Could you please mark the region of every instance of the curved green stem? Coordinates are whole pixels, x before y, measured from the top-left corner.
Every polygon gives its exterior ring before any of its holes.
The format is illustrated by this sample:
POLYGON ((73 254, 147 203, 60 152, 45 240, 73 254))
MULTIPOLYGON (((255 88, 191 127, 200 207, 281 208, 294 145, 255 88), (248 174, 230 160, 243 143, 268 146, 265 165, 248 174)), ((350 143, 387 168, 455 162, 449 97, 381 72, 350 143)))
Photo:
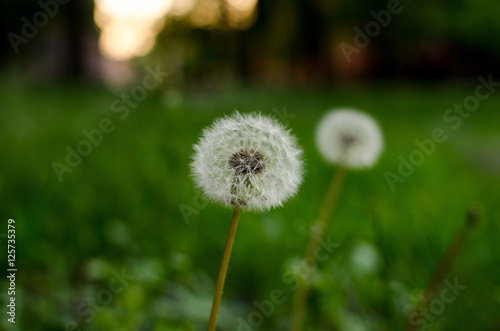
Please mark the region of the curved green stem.
MULTIPOLYGON (((344 167, 339 166, 331 182, 320 211, 318 218, 313 226, 311 234, 304 259, 304 261, 311 260, 316 261, 314 255, 320 244, 320 241, 324 234, 328 224, 328 222, 334 209, 342 188, 347 172, 344 167)), ((292 311, 292 331, 298 331, 302 330, 302 326, 305 315, 305 306, 309 289, 309 283, 300 277, 300 282, 297 290, 295 294, 292 311)))
MULTIPOLYGON (((428 282, 421 298, 415 307, 410 317, 418 313, 422 308, 426 308, 432 300, 443 283, 453 264, 460 252, 471 230, 477 223, 480 217, 479 211, 474 208, 468 210, 464 224, 458 229, 438 263, 433 273, 428 282)), ((416 330, 419 324, 411 323, 411 317, 407 323, 405 330, 410 331, 416 330)))
POLYGON ((236 206, 232 217, 223 253, 221 264, 218 275, 215 291, 209 322, 207 331, 215 331, 217 323, 217 319, 223 290, 229 262, 232 248, 240 215, 241 211, 241 207, 236 206))

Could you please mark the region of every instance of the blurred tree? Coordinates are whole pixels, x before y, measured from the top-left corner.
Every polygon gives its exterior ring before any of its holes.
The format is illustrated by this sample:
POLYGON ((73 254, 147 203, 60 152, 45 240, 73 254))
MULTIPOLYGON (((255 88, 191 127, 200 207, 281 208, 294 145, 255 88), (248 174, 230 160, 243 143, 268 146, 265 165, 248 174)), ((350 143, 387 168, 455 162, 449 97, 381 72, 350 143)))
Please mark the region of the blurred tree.
MULTIPOLYGON (((425 79, 469 77, 485 72, 497 73, 500 69, 500 46, 493 40, 500 35, 500 22, 496 16, 500 9, 500 3, 494 0, 445 0, 438 2, 427 0, 401 2, 402 11, 390 17, 390 23, 382 27, 351 63, 347 63, 338 44, 342 42, 353 43, 356 33, 355 28, 364 31, 367 23, 376 21, 373 14, 387 9, 389 1, 381 0, 340 2, 327 0, 292 0, 258 1, 256 10, 240 9, 245 4, 253 6, 254 1, 206 0, 195 0, 193 9, 182 15, 169 17, 159 40, 159 48, 152 54, 167 54, 163 62, 174 67, 186 77, 212 85, 217 81, 239 77, 246 81, 275 84, 298 83, 306 85, 351 77, 370 78, 385 78, 404 77, 425 79), (169 56, 173 49, 175 58, 169 56)), ((19 53, 15 53, 8 37, 1 40, 0 59, 4 64, 31 59, 47 72, 52 70, 53 76, 79 79, 88 75, 89 43, 97 51, 95 30, 93 24, 93 1, 70 1, 60 4, 58 14, 50 18, 47 25, 39 29, 42 33, 19 45, 19 53)), ((56 0, 3 0, 3 8, 9 8, 0 14, 0 31, 5 36, 12 32, 21 36, 25 17, 30 22, 34 14, 42 10, 42 4, 60 3, 56 0)))
POLYGON ((0 58, 5 62, 17 60, 34 63, 33 67, 40 66, 44 66, 48 63, 55 67, 46 75, 52 78, 53 76, 72 79, 81 79, 87 76, 86 65, 88 52, 85 47, 94 32, 93 25, 93 1, 66 1, 47 0, 43 1, 31 0, 4 0, 2 7, 9 9, 0 12, 0 32, 7 37, 2 39, 1 45, 0 58), (43 55, 50 59, 42 59, 43 55), (47 46, 52 49, 47 50, 47 46))
POLYGON ((85 48, 85 36, 88 30, 93 27, 93 1, 69 1, 62 9, 62 14, 65 20, 64 24, 66 28, 66 36, 68 52, 66 67, 66 77, 74 79, 79 79, 85 77, 85 54, 87 54, 85 48))

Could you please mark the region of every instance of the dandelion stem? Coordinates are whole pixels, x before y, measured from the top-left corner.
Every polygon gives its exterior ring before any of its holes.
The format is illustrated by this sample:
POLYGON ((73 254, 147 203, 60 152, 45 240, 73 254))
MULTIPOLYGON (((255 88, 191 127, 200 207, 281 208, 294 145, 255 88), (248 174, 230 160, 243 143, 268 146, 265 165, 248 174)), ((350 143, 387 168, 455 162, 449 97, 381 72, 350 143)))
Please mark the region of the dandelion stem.
MULTIPOLYGON (((427 307, 434 297, 436 293, 442 285, 453 264, 464 244, 471 229, 476 225, 480 218, 479 211, 475 208, 470 208, 467 212, 464 224, 458 229, 438 263, 434 271, 427 284, 422 296, 410 316, 417 314, 423 308, 427 307)), ((417 323, 410 323, 411 319, 410 317, 406 326, 406 331, 412 331, 417 329, 420 324, 412 325, 417 323)))
POLYGON ((223 290, 229 262, 232 248, 240 215, 241 211, 241 206, 236 206, 232 217, 223 253, 223 255, 218 275, 215 291, 208 327, 207 331, 215 331, 217 323, 217 319, 223 290))
MULTIPOLYGON (((312 229, 311 234, 304 259, 303 261, 312 260, 314 261, 314 269, 316 266, 315 252, 320 245, 320 241, 324 234, 328 224, 328 222, 334 209, 342 188, 347 173, 346 168, 339 166, 336 171, 323 202, 319 215, 312 229)), ((302 326, 305 315, 305 306, 309 289, 309 284, 308 279, 300 278, 300 282, 297 290, 295 294, 292 311, 292 331, 298 331, 302 330, 302 326)))

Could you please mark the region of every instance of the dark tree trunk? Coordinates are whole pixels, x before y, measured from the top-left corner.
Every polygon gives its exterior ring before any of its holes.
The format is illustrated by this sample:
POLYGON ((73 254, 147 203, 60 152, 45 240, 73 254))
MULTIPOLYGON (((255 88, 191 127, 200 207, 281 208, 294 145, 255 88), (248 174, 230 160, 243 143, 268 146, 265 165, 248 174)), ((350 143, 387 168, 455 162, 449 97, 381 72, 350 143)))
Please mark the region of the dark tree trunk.
POLYGON ((88 53, 85 47, 86 36, 91 34, 93 27, 93 1, 84 1, 72 0, 61 7, 64 18, 65 33, 67 52, 65 67, 65 75, 68 79, 79 80, 85 79, 87 75, 86 68, 86 57, 88 53))

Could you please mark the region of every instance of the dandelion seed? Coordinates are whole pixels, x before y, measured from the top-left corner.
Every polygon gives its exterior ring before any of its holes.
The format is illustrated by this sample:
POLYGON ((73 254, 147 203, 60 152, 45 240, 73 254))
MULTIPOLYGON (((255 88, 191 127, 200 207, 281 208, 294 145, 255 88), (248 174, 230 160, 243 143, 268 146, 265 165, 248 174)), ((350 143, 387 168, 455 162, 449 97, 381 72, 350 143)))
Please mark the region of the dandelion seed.
POLYGON ((242 115, 237 111, 230 116, 218 120, 211 126, 204 130, 199 142, 194 147, 195 152, 191 166, 193 176, 198 187, 213 201, 218 202, 227 207, 234 206, 234 212, 232 217, 216 285, 215 293, 207 331, 215 331, 220 303, 230 256, 240 214, 242 209, 263 211, 280 205, 296 193, 302 180, 303 167, 302 162, 302 151, 297 145, 295 138, 280 124, 275 119, 258 114, 242 115))
POLYGON ((347 109, 340 109, 331 111, 325 115, 320 122, 316 132, 316 141, 318 149, 325 160, 331 163, 340 165, 350 168, 364 168, 373 166, 383 150, 383 138, 378 124, 369 116, 358 111, 347 109))
POLYGON ((303 153, 297 145, 296 140, 282 125, 272 118, 258 114, 244 115, 236 112, 232 115, 218 120, 210 127, 204 130, 200 141, 194 146, 195 152, 191 166, 194 179, 197 185, 208 198, 227 207, 234 206, 241 206, 248 210, 255 210, 262 211, 279 206, 296 193, 302 180, 303 167, 301 158, 303 153))
MULTIPOLYGON (((319 238, 323 237, 341 192, 348 168, 364 168, 372 166, 377 160, 383 148, 383 141, 381 132, 376 122, 369 116, 357 111, 348 109, 332 110, 325 115, 319 124, 316 133, 317 147, 324 158, 329 162, 338 165, 337 169, 326 194, 317 219, 313 227, 314 231, 311 235, 303 261, 315 260, 315 253, 319 246, 319 238)), ((301 331, 306 315, 306 302, 309 289, 308 281, 302 280, 295 294, 292 311, 292 331, 301 331)))

